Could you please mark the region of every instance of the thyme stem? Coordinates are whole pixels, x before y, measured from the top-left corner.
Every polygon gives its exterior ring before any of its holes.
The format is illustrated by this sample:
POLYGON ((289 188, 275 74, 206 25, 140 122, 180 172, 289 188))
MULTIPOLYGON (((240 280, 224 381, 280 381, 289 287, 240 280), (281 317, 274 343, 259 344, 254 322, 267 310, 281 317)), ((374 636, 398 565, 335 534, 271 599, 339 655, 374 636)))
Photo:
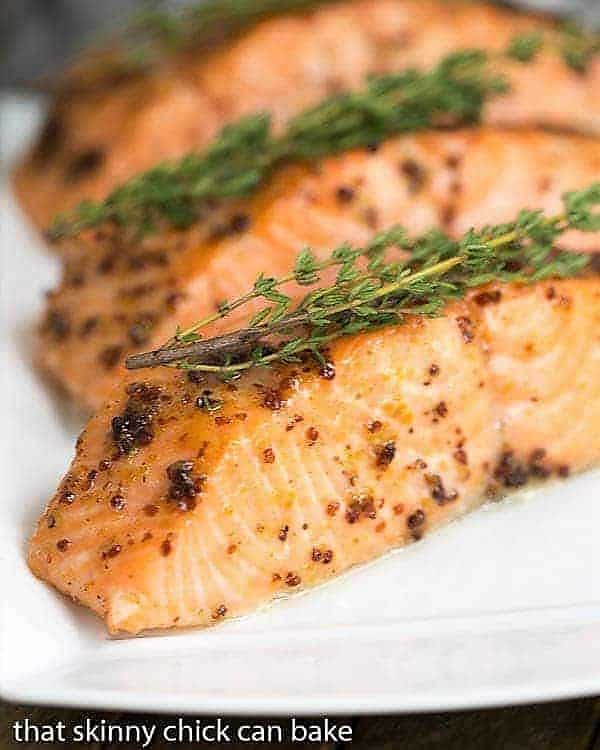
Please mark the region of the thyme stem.
MULTIPOLYGON (((129 370, 175 363, 189 357, 205 357, 237 351, 263 338, 267 333, 271 334, 308 324, 311 320, 308 312, 298 312, 271 324, 247 328, 242 331, 224 335, 205 341, 200 341, 180 347, 172 346, 159 349, 148 353, 130 356, 125 364, 129 370)), ((371 296, 371 300, 377 300, 403 288, 416 281, 435 275, 441 275, 464 261, 464 257, 456 256, 414 273, 397 282, 383 286, 371 296)), ((333 307, 328 311, 328 315, 336 315, 342 312, 350 311, 364 304, 361 299, 356 300, 333 307)), ((219 366, 199 365, 196 369, 216 372, 222 370, 219 366)), ((252 363, 242 363, 238 365, 232 365, 228 369, 233 372, 248 368, 252 363)), ((199 329, 202 323, 198 323, 183 333, 186 335, 199 329)), ((269 362, 279 358, 277 354, 266 356, 263 362, 269 362)))

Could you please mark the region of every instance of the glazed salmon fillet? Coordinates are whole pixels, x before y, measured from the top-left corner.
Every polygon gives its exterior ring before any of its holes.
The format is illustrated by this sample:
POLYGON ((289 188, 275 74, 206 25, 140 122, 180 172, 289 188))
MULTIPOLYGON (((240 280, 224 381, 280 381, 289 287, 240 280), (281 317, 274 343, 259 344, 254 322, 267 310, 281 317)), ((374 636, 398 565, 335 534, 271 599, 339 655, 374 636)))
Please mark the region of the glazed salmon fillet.
MULTIPOLYGON (((437 225, 456 237, 471 227, 512 220, 522 207, 545 209, 549 214, 562 211, 561 194, 592 182, 600 173, 600 142, 590 138, 537 132, 485 129, 407 136, 389 141, 376 152, 361 150, 329 158, 316 168, 286 168, 256 197, 229 207, 227 216, 213 218, 212 225, 198 226, 186 234, 152 237, 149 244, 128 246, 113 238, 97 241, 67 261, 63 282, 50 296, 40 332, 38 359, 45 370, 86 408, 98 408, 124 373, 122 363, 127 355, 159 345, 173 334, 178 323, 185 327, 214 310, 219 303, 243 293, 261 272, 278 275, 286 271, 303 245, 311 245, 319 256, 340 242, 363 243, 377 230, 400 222, 414 235, 437 225)), ((597 236, 573 232, 564 238, 566 245, 579 250, 599 251, 597 236)))
POLYGON ((196 382, 175 370, 157 370, 136 374, 147 379, 122 384, 81 434, 72 466, 39 523, 30 545, 29 564, 35 574, 104 618, 110 631, 134 633, 155 628, 210 624, 247 613, 285 593, 311 587, 421 536, 530 479, 583 470, 600 462, 600 281, 594 277, 475 291, 469 299, 450 305, 440 319, 409 319, 406 324, 337 341, 328 353, 336 372, 325 377, 312 365, 283 366, 248 372, 232 386, 207 378, 196 382), (222 407, 211 413, 205 405, 220 402, 222 407))
MULTIPOLYGON (((47 227, 55 214, 73 207, 83 198, 102 199, 117 184, 159 162, 205 146, 226 122, 257 111, 268 110, 279 125, 296 113, 336 91, 361 86, 367 74, 398 71, 410 65, 426 69, 446 54, 464 48, 481 48, 493 53, 503 51, 515 36, 536 31, 549 31, 554 27, 539 17, 481 3, 432 0, 358 0, 324 5, 304 14, 285 14, 262 22, 211 53, 201 49, 171 58, 153 73, 101 89, 58 98, 35 146, 16 172, 16 190, 26 211, 40 227, 47 227)), ((600 58, 592 60, 584 74, 567 67, 555 45, 550 44, 527 64, 505 60, 498 64, 511 83, 511 92, 487 104, 483 117, 489 124, 541 126, 600 134, 600 58)))

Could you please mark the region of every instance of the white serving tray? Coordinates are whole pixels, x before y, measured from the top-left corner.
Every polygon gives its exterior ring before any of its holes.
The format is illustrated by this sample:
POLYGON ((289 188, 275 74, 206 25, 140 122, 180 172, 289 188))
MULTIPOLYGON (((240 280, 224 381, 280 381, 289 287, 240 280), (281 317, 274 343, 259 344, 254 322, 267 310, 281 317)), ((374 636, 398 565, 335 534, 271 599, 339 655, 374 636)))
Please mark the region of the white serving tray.
MULTIPOLYGON (((483 509, 416 544, 308 594, 289 598, 255 615, 210 629, 123 640, 109 639, 100 622, 31 576, 25 562, 26 540, 38 515, 70 461, 75 436, 81 425, 50 392, 31 366, 30 329, 40 308, 42 293, 56 278, 57 264, 21 217, 4 184, 0 219, 2 276, 2 365, 0 551, 2 582, 0 633, 0 692, 4 700, 108 709, 205 713, 306 714, 417 711, 495 705, 600 693, 600 543, 600 472, 583 475, 483 509)), ((35 122, 36 109, 28 100, 3 99, 1 140, 5 147, 19 146, 35 122)))

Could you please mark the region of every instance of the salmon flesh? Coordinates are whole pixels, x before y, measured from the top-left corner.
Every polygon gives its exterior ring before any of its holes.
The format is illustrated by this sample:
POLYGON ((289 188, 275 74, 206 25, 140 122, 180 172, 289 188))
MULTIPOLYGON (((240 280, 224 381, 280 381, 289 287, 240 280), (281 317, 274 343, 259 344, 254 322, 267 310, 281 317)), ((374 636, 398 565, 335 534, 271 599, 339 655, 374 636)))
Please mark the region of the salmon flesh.
POLYGON ((311 587, 415 539, 525 482, 581 471, 600 462, 600 283, 597 277, 541 282, 531 286, 498 286, 474 291, 468 299, 450 305, 442 318, 411 318, 403 325, 340 340, 328 352, 332 366, 322 373, 312 364, 251 371, 231 385, 166 369, 141 373, 143 380, 123 382, 82 432, 71 467, 40 521, 29 546, 29 564, 35 574, 103 617, 111 632, 137 633, 148 629, 210 624, 256 610, 281 594, 311 587))

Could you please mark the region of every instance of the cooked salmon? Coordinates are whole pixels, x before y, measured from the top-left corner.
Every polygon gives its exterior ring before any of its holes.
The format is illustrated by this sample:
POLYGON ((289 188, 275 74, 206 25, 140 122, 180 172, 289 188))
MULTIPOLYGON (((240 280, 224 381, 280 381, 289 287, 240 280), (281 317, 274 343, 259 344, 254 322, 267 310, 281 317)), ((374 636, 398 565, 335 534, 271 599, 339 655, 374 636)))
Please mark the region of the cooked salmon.
POLYGON ((207 377, 198 381, 170 369, 136 374, 147 379, 122 384, 80 435, 74 461, 38 525, 30 545, 29 562, 34 573, 104 618, 110 631, 136 633, 147 629, 208 624, 247 613, 282 594, 314 586, 348 569, 416 539, 498 495, 534 479, 577 472, 600 462, 600 283, 598 277, 474 291, 470 299, 449 305, 443 318, 411 319, 404 325, 337 341, 328 353, 335 369, 325 377, 312 366, 283 366, 247 373, 232 386, 207 377))
MULTIPOLYGON (((48 226, 53 216, 86 198, 101 199, 117 184, 157 163, 203 147, 225 123, 255 111, 269 110, 278 124, 335 91, 360 86, 367 74, 401 70, 407 66, 428 67, 453 50, 474 47, 500 53, 516 35, 554 28, 540 17, 482 3, 434 0, 357 0, 325 5, 302 15, 284 14, 258 24, 228 44, 209 53, 201 49, 172 57, 151 74, 57 100, 36 144, 16 173, 16 187, 23 206, 40 227, 48 226)), ((566 66, 556 45, 551 43, 528 64, 505 61, 498 63, 512 84, 511 92, 490 102, 483 116, 488 123, 507 125, 541 125, 596 134, 600 133, 600 60, 596 56, 584 74, 566 66)))
MULTIPOLYGON (((391 140, 375 152, 364 150, 333 156, 314 168, 295 167, 283 170, 260 194, 246 202, 238 202, 208 225, 198 226, 186 234, 153 237, 149 243, 129 246, 111 238, 95 241, 68 261, 62 285, 50 295, 40 333, 39 360, 51 376, 87 408, 99 407, 123 374, 122 360, 129 354, 158 345, 174 334, 177 323, 186 326, 215 309, 220 302, 245 292, 259 273, 283 274, 303 245, 311 245, 319 255, 342 241, 363 243, 376 231, 399 221, 414 235, 439 224, 454 237, 475 226, 512 220, 522 207, 541 208, 550 213, 560 211, 563 192, 590 184, 600 173, 600 142, 590 138, 535 132, 485 129, 442 133, 425 133, 391 140)), ((597 236, 573 232, 564 238, 567 246, 600 251, 597 236)))

